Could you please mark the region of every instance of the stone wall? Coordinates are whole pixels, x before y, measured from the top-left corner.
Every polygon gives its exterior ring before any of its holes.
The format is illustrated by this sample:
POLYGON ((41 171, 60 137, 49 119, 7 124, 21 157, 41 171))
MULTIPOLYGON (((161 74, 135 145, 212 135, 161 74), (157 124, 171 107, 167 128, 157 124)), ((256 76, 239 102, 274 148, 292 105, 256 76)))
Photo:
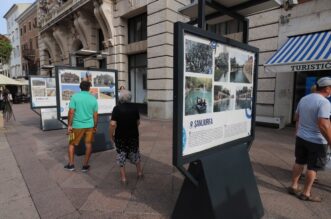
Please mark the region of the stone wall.
POLYGON ((182 15, 178 13, 178 9, 190 3, 190 0, 170 0, 166 1, 158 0, 148 4, 147 9, 148 15, 147 34, 148 74, 148 116, 151 118, 171 119, 173 112, 173 53, 174 23, 178 21, 186 22, 187 20, 182 15))
POLYGON ((114 27, 114 46, 111 51, 108 61, 108 68, 114 68, 118 70, 119 74, 119 86, 123 85, 128 88, 128 55, 147 52, 147 87, 148 115, 150 118, 167 119, 171 119, 173 110, 173 35, 174 23, 177 21, 186 21, 184 17, 178 13, 178 9, 190 3, 190 0, 149 0, 134 0, 132 1, 120 1, 114 6, 115 10, 113 23, 114 27), (147 40, 128 44, 128 19, 143 13, 147 13, 147 40))
POLYGON ((275 115, 274 111, 275 103, 276 73, 266 73, 263 66, 273 54, 277 51, 278 45, 279 19, 281 12, 279 8, 273 10, 253 15, 248 17, 249 21, 249 45, 257 47, 260 51, 259 55, 258 78, 257 108, 256 108, 258 116, 267 116, 274 117, 275 115))

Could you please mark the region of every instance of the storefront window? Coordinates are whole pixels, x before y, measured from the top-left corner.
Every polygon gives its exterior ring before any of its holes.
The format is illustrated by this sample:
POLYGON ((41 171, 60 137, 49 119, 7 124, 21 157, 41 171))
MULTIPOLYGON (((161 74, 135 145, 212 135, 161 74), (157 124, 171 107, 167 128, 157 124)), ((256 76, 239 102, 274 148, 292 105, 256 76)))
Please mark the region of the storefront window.
POLYGON ((147 102, 146 98, 147 92, 147 55, 145 52, 144 54, 140 54, 134 55, 129 56, 129 77, 130 89, 132 93, 132 102, 137 103, 145 103, 147 102))

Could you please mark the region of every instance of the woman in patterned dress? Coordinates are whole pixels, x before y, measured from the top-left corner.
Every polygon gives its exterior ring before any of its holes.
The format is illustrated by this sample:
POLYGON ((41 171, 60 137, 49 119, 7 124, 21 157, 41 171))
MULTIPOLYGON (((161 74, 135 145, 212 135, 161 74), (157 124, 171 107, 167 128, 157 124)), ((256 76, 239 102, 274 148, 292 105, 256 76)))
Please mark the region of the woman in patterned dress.
POLYGON ((137 171, 137 177, 142 178, 143 174, 141 164, 141 159, 139 149, 139 132, 138 127, 140 123, 140 117, 139 112, 136 106, 130 103, 131 101, 131 93, 126 90, 122 90, 119 99, 119 104, 114 107, 111 118, 110 127, 110 135, 112 143, 116 146, 117 158, 116 156, 117 163, 120 167, 120 172, 121 182, 126 185, 127 181, 125 167, 126 160, 128 159, 131 163, 136 165, 137 171))

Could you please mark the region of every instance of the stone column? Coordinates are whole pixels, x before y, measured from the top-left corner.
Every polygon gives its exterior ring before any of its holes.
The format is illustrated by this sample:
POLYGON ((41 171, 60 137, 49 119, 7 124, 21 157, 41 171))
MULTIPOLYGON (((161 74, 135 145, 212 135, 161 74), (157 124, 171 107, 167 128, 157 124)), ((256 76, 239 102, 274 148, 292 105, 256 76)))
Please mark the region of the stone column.
POLYGON ((171 119, 173 112, 173 37, 174 23, 177 21, 181 21, 186 22, 185 18, 176 11, 180 8, 188 4, 191 1, 182 0, 178 1, 172 0, 165 1, 159 0, 148 4, 147 9, 148 16, 147 21, 147 45, 148 63, 147 78, 148 80, 147 85, 148 89, 147 93, 148 101, 148 115, 150 118, 167 119, 171 119))

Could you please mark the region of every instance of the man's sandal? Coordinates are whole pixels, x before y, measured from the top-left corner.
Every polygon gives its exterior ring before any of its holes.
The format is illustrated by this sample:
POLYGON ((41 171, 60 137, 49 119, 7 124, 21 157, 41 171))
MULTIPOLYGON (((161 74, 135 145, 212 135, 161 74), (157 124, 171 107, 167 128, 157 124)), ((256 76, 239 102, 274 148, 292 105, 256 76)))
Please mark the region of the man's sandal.
POLYGON ((319 202, 323 201, 322 200, 320 197, 316 196, 307 196, 303 194, 301 194, 297 197, 300 199, 304 201, 319 202))
POLYGON ((299 196, 300 195, 302 191, 301 188, 297 187, 299 188, 296 189, 292 187, 288 187, 287 190, 288 193, 292 195, 299 196))

